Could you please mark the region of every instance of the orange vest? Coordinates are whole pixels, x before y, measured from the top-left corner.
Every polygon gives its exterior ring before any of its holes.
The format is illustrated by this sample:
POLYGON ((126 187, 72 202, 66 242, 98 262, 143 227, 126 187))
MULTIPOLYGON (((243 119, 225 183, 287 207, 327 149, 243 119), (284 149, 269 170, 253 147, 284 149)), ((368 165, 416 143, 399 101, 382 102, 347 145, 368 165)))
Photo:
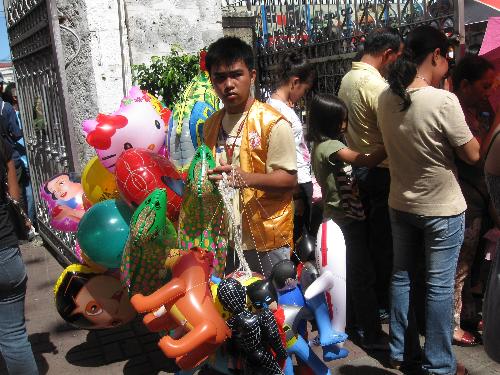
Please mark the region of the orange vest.
MULTIPOLYGON (((242 232, 251 231, 257 251, 266 251, 285 246, 293 246, 293 216, 292 191, 286 193, 280 192, 268 192, 251 188, 240 189, 240 205, 242 217, 242 232)), ((252 106, 241 135, 240 158, 240 166, 245 172, 260 173, 265 174, 269 140, 269 136, 273 127, 278 121, 285 118, 278 111, 269 105, 255 100, 252 106)), ((215 155, 215 149, 222 121, 225 112, 222 108, 205 121, 203 129, 205 142, 215 155)))

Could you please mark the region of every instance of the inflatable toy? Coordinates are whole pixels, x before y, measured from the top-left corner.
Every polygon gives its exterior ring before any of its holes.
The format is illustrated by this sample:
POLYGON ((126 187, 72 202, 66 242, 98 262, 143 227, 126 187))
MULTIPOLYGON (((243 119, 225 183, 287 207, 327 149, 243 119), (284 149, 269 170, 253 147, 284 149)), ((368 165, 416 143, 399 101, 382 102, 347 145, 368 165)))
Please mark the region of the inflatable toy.
POLYGON ((78 228, 77 237, 78 242, 83 253, 94 262, 102 266, 109 268, 119 268, 121 263, 122 254, 129 235, 129 226, 132 215, 130 209, 126 204, 119 200, 106 200, 92 206, 85 214, 82 219, 78 228))
POLYGON ((138 207, 154 189, 161 188, 166 189, 167 197, 167 217, 172 222, 176 222, 179 214, 184 186, 181 176, 169 160, 151 151, 138 149, 133 149, 123 152, 116 162, 116 169, 115 173, 118 188, 122 196, 127 203, 134 207, 138 207))
POLYGON ((165 269, 165 261, 171 248, 175 247, 177 236, 175 228, 166 217, 167 204, 166 199, 166 191, 162 189, 155 189, 141 204, 134 213, 131 220, 129 237, 123 255, 121 266, 121 280, 128 288, 131 295, 136 293, 149 294, 158 289, 168 281, 169 274, 165 269))
POLYGON ((55 284, 54 291, 57 311, 64 320, 76 327, 86 329, 106 329, 120 326, 133 320, 136 316, 136 312, 130 303, 127 292, 121 285, 119 280, 109 275, 97 273, 95 270, 83 265, 74 264, 67 267, 62 273, 55 284))
POLYGON ((231 332, 214 306, 208 283, 210 276, 213 259, 213 253, 197 248, 193 248, 187 252, 179 252, 179 256, 171 253, 166 262, 172 273, 172 279, 158 290, 148 296, 137 294, 131 298, 132 305, 140 313, 147 313, 144 318, 144 324, 152 331, 168 330, 183 326, 187 333, 178 340, 166 335, 159 342, 159 347, 167 357, 176 359, 177 365, 182 369, 192 369, 205 360, 230 336, 231 332))
POLYGON ((246 307, 246 295, 245 288, 236 280, 232 278, 222 279, 218 286, 217 292, 219 300, 225 309, 233 315, 227 320, 227 324, 231 329, 235 338, 237 346, 242 350, 245 362, 245 369, 258 369, 258 373, 272 375, 283 374, 281 367, 271 353, 267 350, 266 346, 276 347, 277 360, 285 360, 287 356, 285 350, 282 346, 282 342, 274 316, 270 315, 272 319, 266 319, 270 316, 263 316, 250 312, 246 307))
POLYGON ((197 246, 207 249, 213 252, 215 256, 214 263, 214 275, 222 276, 225 268, 227 249, 226 229, 224 227, 223 208, 222 199, 214 182, 208 179, 207 170, 215 168, 215 161, 210 150, 205 145, 201 145, 196 151, 189 168, 185 185, 179 221, 179 239, 181 248, 186 249, 197 246))
POLYGON ((319 271, 320 275, 305 291, 305 298, 309 301, 324 292, 326 293, 326 299, 331 320, 331 327, 338 332, 345 332, 346 316, 346 250, 344 238, 340 227, 331 220, 328 220, 320 226, 317 237, 318 239, 316 249, 316 264, 319 271))
POLYGON ((77 231, 79 223, 85 212, 83 201, 83 189, 79 179, 67 173, 62 173, 55 176, 43 183, 40 189, 40 196, 47 204, 50 217, 50 225, 56 229, 67 232, 73 232, 77 231))
POLYGON ((83 122, 83 129, 88 144, 95 148, 97 155, 103 166, 113 173, 117 159, 126 150, 132 148, 147 149, 158 154, 165 140, 165 129, 169 119, 169 111, 164 109, 160 102, 151 95, 137 87, 132 87, 128 96, 122 100, 120 108, 114 113, 109 115, 99 113, 95 120, 87 120, 83 122))
POLYGON ((116 183, 115 176, 102 165, 97 156, 95 156, 86 165, 82 173, 81 183, 85 194, 85 198, 92 204, 90 205, 106 200, 119 198, 119 192, 116 183))
POLYGON ((172 115, 168 124, 167 136, 166 141, 168 155, 178 170, 184 172, 189 166, 196 149, 203 141, 203 126, 206 119, 213 113, 219 109, 219 99, 213 89, 207 72, 202 70, 190 83, 183 94, 180 102, 175 105, 172 115))
POLYGON ((306 306, 314 315, 320 336, 320 342, 321 346, 327 346, 343 342, 347 339, 347 335, 341 331, 337 331, 332 328, 330 317, 324 296, 319 295, 306 301, 298 284, 297 273, 294 263, 290 260, 282 260, 273 266, 271 275, 271 279, 278 293, 278 303, 281 305, 302 306, 306 306))

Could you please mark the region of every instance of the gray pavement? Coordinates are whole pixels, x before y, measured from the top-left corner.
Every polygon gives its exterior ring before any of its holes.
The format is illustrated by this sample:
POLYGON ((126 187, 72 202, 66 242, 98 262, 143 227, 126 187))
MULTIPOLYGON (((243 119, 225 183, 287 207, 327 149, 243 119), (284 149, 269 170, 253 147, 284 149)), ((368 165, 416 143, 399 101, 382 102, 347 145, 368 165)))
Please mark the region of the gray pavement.
MULTIPOLYGON (((41 374, 65 375, 70 374, 161 374, 172 373, 172 363, 157 348, 158 335, 147 332, 140 321, 111 330, 97 331, 78 330, 65 323, 58 315, 53 302, 53 285, 63 269, 39 242, 22 245, 23 256, 28 270, 29 280, 26 301, 26 317, 29 336, 41 374)), ((352 342, 347 342, 346 346, 351 352, 348 358, 339 361, 329 362, 333 374, 354 375, 371 375, 400 374, 400 372, 386 368, 388 361, 387 353, 379 352, 367 353, 352 342)), ((466 365, 472 375, 487 375, 500 374, 500 366, 489 360, 481 346, 469 348, 454 347, 458 360, 466 365)), ((4 365, 0 362, 0 374, 7 374, 4 365)))

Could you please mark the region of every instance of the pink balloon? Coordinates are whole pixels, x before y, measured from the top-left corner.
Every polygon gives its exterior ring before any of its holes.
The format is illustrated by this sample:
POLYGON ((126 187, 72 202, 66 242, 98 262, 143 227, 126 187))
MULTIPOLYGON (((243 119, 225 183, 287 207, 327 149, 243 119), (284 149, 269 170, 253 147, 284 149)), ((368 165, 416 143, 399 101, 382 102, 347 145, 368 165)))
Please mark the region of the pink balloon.
POLYGON ((52 177, 51 179, 43 183, 40 189, 40 196, 47 204, 50 217, 50 223, 53 228, 67 232, 76 232, 81 218, 85 212, 83 204, 83 188, 79 181, 74 181, 72 177, 67 173, 63 173, 52 177))
POLYGON ((101 163, 112 173, 115 169, 115 163, 123 151, 132 148, 146 149, 158 154, 165 141, 165 124, 161 114, 163 108, 157 99, 137 87, 133 87, 130 91, 128 96, 123 99, 118 111, 110 115, 99 114, 95 120, 86 120, 83 124, 83 130, 86 134, 87 142, 94 147, 101 163))

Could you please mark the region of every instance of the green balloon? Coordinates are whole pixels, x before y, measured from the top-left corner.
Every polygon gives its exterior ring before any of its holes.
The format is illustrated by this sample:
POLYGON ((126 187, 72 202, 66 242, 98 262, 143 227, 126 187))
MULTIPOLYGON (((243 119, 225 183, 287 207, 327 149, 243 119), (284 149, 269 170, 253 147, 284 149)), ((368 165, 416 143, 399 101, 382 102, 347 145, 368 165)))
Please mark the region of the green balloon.
POLYGON ((123 201, 117 200, 107 200, 93 205, 84 215, 80 221, 77 233, 77 240, 82 250, 91 260, 100 265, 110 268, 119 268, 121 261, 123 251, 129 235, 129 226, 132 214, 129 208, 123 201))
POLYGON ((130 294, 140 293, 149 294, 156 290, 166 283, 170 277, 165 270, 164 264, 169 252, 177 243, 177 233, 174 226, 167 217, 167 195, 165 189, 155 189, 139 206, 134 213, 130 225, 130 234, 128 242, 124 250, 120 269, 122 282, 129 290, 130 294))

